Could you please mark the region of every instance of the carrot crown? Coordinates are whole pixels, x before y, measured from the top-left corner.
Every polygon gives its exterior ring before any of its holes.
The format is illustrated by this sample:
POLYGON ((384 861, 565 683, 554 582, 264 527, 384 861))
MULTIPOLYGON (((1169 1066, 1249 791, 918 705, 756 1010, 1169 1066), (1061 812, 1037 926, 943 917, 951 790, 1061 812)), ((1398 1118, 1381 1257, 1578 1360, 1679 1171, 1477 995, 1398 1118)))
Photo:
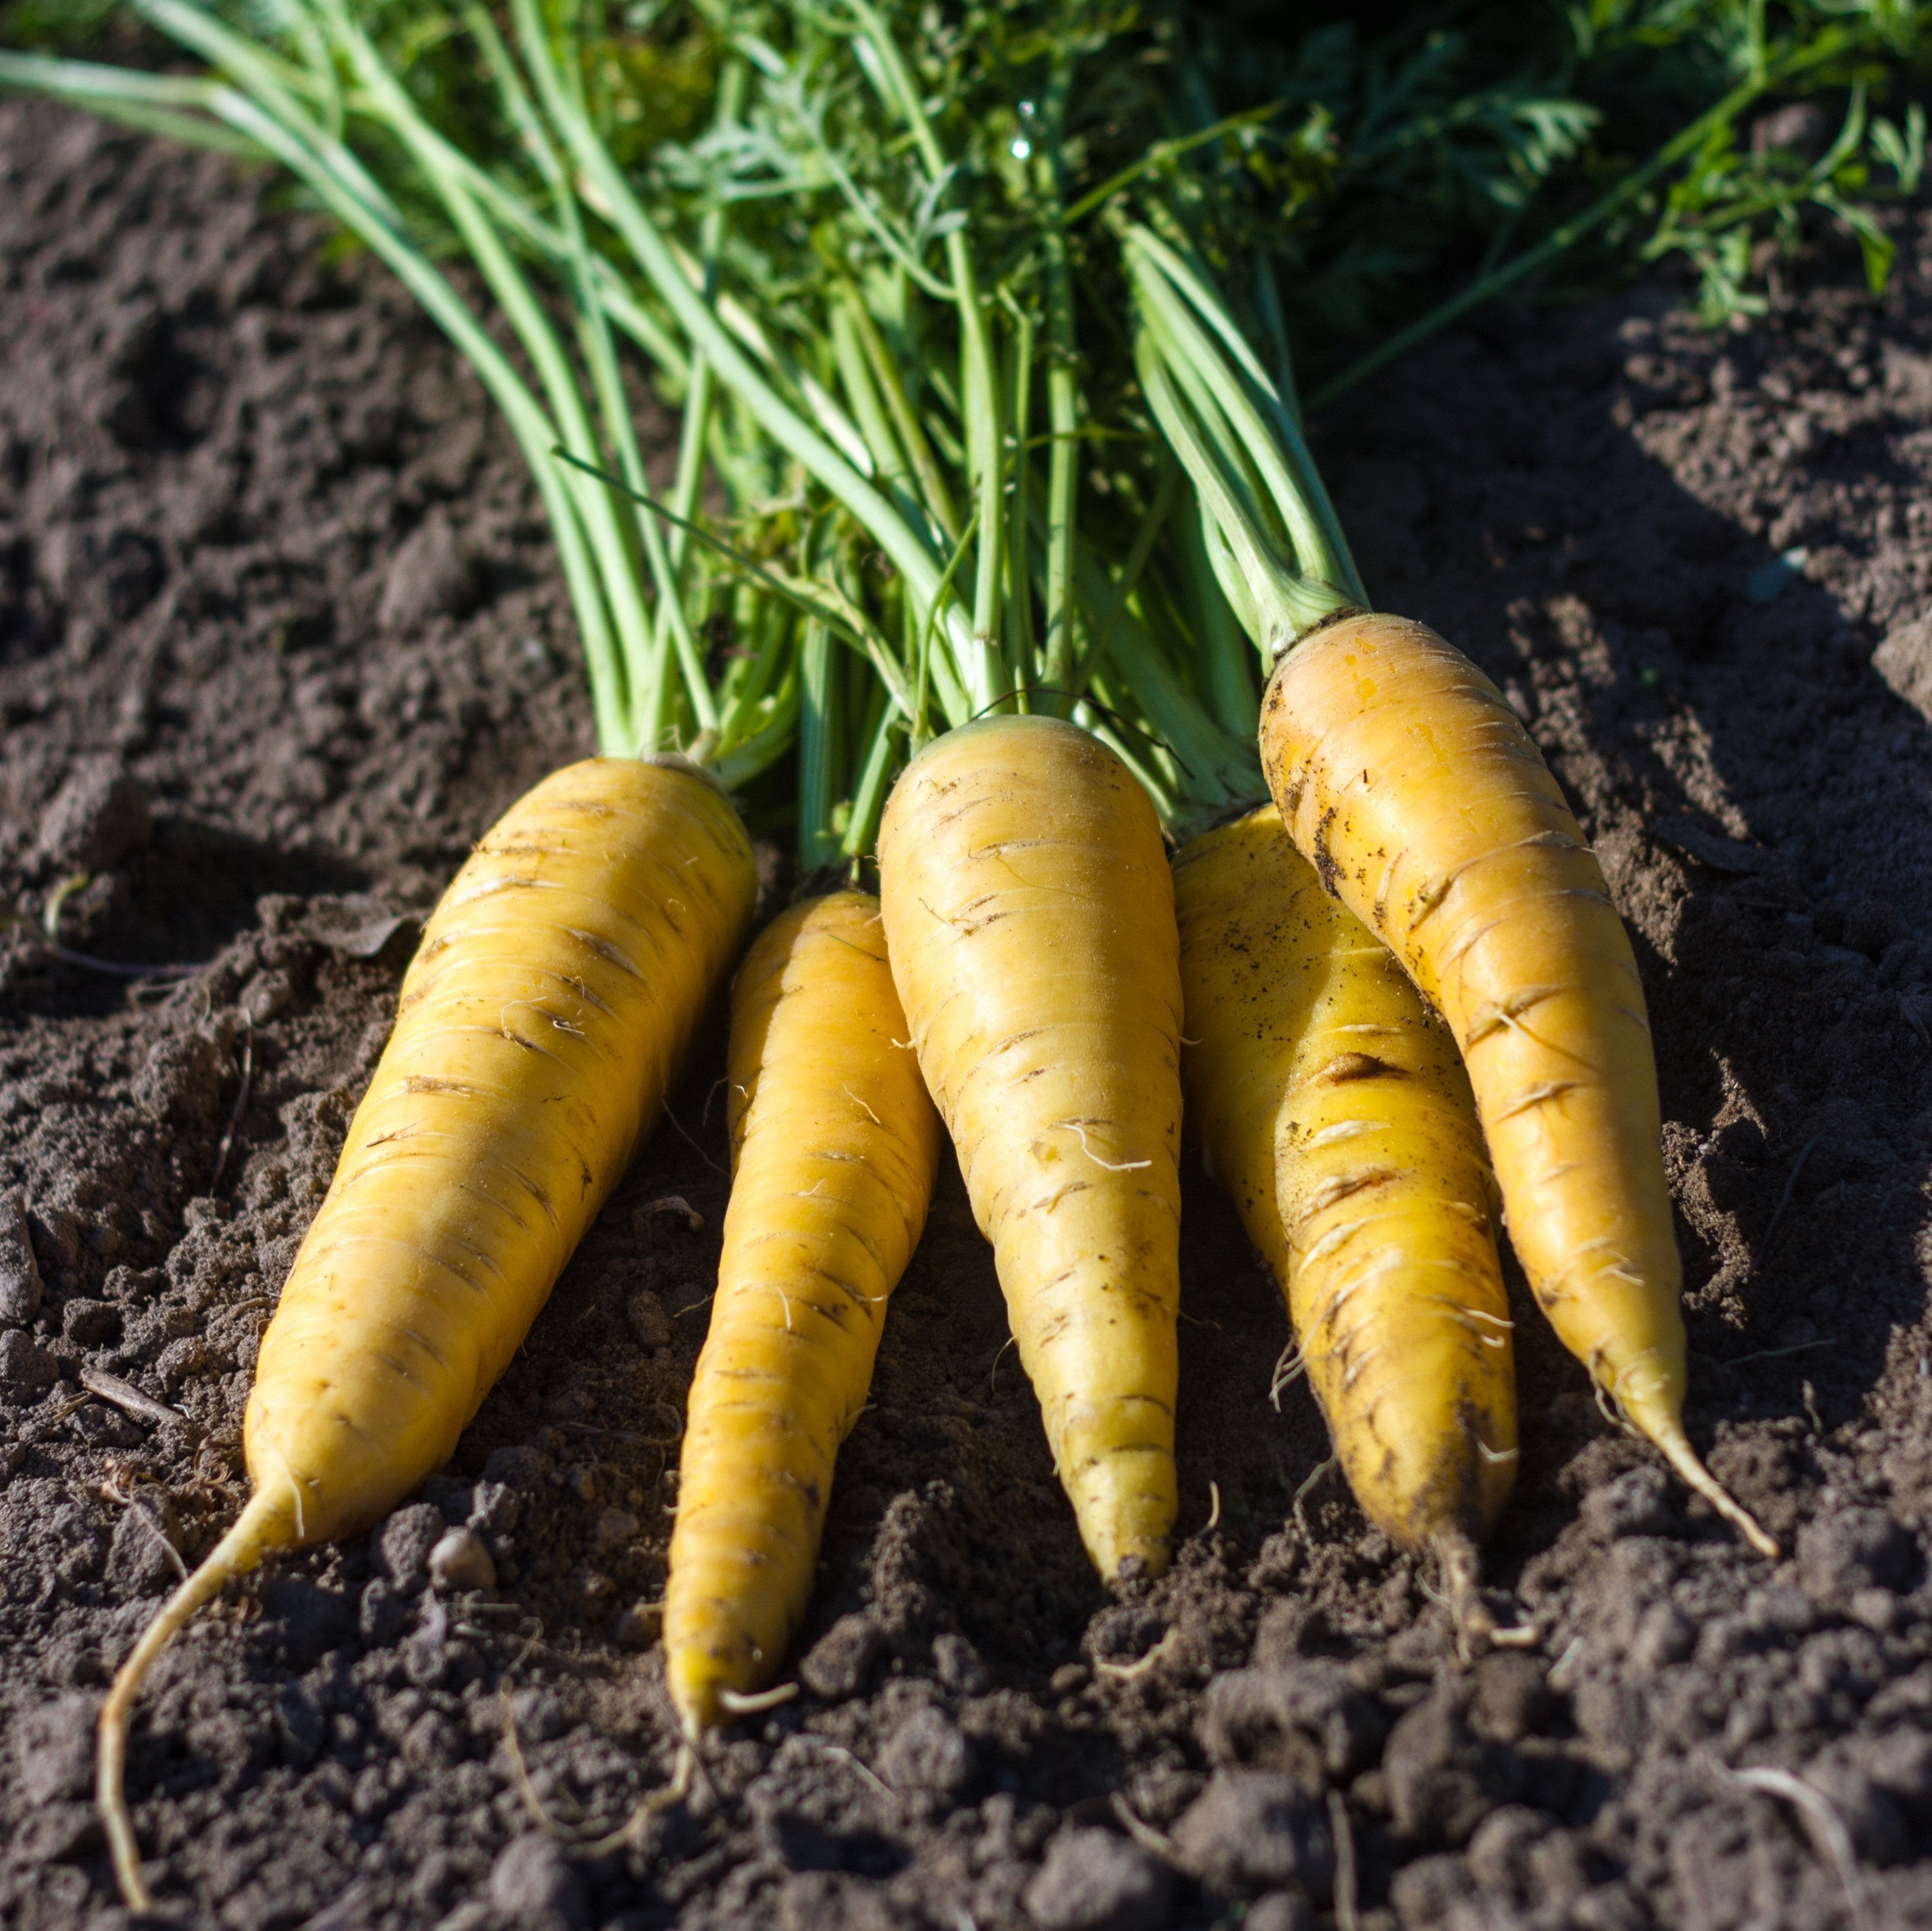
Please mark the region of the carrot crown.
POLYGON ((1294 411, 1252 352, 1205 271, 1142 224, 1126 225, 1121 240, 1135 306, 1134 361, 1148 403, 1197 492, 1207 554, 1228 601, 1268 665, 1324 618, 1368 602, 1336 513, 1308 449, 1294 411))

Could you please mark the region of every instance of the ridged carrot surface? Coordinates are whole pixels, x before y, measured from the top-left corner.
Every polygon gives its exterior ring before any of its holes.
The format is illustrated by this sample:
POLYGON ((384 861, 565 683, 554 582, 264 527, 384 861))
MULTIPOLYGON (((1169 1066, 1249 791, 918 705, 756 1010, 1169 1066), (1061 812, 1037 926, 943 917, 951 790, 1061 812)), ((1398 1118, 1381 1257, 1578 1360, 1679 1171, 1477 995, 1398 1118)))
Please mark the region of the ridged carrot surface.
POLYGON ((734 985, 729 1066, 734 1176, 710 1330, 692 1385, 664 1616, 670 1693, 688 1735, 729 1714, 730 1699, 767 1684, 779 1668, 808 1603, 838 1448, 864 1407, 889 1300, 921 1236, 936 1171, 940 1128, 905 1036, 877 899, 849 891, 796 905, 770 925, 749 952, 734 985))
POLYGON ((1448 1023, 1465 1058, 1514 1244, 1537 1298, 1560 1337, 1633 1426, 1656 1444, 1681 1476, 1766 1553, 1775 1546, 1702 1467, 1682 1429, 1686 1343, 1679 1303, 1681 1271, 1660 1147, 1660 1109, 1649 1026, 1635 958, 1597 860, 1540 754, 1499 691, 1466 658, 1420 623, 1356 613, 1314 632, 1278 664, 1263 701, 1260 746, 1270 787, 1293 838, 1332 892, 1388 943, 1448 1023))
POLYGON ((1072 725, 1046 718, 1000 716, 953 730, 920 753, 901 777, 886 806, 879 839, 881 896, 892 969, 926 1080, 952 1135, 977 1222, 990 1240, 1023 1366, 1037 1394, 1055 1464, 1090 1555, 1104 1577, 1164 1570, 1177 1501, 1173 1453, 1178 1272, 1180 994, 1172 880, 1153 807, 1130 772, 1102 743, 1072 725))
POLYGON ((1510 1325, 1490 1219, 1490 1176, 1467 1079, 1448 1033, 1432 1019, 1384 946, 1322 889, 1270 805, 1190 842, 1174 862, 1186 1019, 1181 1066, 1190 1128, 1282 1290, 1310 1382, 1352 1489, 1370 1519, 1396 1541, 1412 1546, 1481 1537, 1507 1499, 1516 1471, 1516 1417, 1510 1325))
POLYGON ((755 870, 746 832, 724 794, 688 766, 599 758, 557 771, 512 808, 465 862, 431 917, 402 990, 396 1027, 351 1124, 333 1181, 299 1251, 261 1347, 244 1431, 253 1495, 222 1542, 158 1615, 120 1672, 101 1714, 100 1794, 122 1888, 131 1903, 146 1897, 120 1786, 131 1700, 152 1658, 195 1609, 271 1552, 356 1534, 377 1522, 442 1463, 525 1335, 568 1258, 660 1110, 692 1029, 741 939, 755 894, 755 870))

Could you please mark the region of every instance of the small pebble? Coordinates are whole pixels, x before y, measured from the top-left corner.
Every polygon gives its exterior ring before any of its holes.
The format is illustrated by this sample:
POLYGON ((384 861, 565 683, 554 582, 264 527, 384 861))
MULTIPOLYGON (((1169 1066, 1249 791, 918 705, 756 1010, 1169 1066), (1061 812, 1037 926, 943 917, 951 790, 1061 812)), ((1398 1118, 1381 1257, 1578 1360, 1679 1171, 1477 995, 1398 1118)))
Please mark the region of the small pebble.
POLYGON ((626 1311, 628 1322, 640 1345, 652 1351, 668 1345, 673 1336, 669 1317, 658 1296, 650 1290, 641 1290, 630 1300, 626 1311))
POLYGON ((935 1672, 942 1686, 958 1695, 972 1696, 984 1693, 991 1685, 990 1672, 969 1640, 958 1633, 944 1632, 934 1639, 932 1647, 935 1672))
POLYGON ((1282 1891, 1270 1893, 1255 1900, 1242 1920, 1243 1931, 1314 1931, 1316 1915, 1309 1900, 1298 1891, 1282 1891))
POLYGON ((27 1225, 24 1195, 16 1193, 0 1194, 0 1327, 23 1327, 32 1320, 41 1305, 44 1289, 27 1225))
POLYGON ((880 1753, 878 1766, 886 1782, 897 1792, 926 1791, 956 1798, 970 1781, 974 1766, 971 1747, 952 1720, 937 1708, 917 1710, 896 1729, 880 1753))
POLYGON ((1264 1891, 1292 1885, 1325 1897, 1334 1870, 1334 1852, 1326 1813, 1286 1776, 1264 1771, 1222 1768, 1180 1819, 1172 1835, 1184 1867, 1218 1891, 1264 1891))
POLYGON ((612 1554, 625 1549, 637 1536, 640 1525, 637 1516, 626 1510, 608 1507, 600 1512, 593 1529, 593 1545, 601 1553, 612 1554))
POLYGON ((464 1527, 449 1530, 433 1546, 428 1561, 433 1586, 442 1593, 494 1590, 496 1580, 495 1564, 483 1540, 472 1529, 464 1527))
POLYGON ((507 1534, 514 1531, 521 1515, 521 1499, 515 1490, 504 1482, 485 1480, 474 1486, 470 1522, 471 1527, 496 1534, 507 1534))
POLYGON ((20 1328, 9 1328, 0 1332, 0 1392, 16 1404, 23 1405, 38 1399, 53 1386, 59 1372, 55 1357, 20 1328))

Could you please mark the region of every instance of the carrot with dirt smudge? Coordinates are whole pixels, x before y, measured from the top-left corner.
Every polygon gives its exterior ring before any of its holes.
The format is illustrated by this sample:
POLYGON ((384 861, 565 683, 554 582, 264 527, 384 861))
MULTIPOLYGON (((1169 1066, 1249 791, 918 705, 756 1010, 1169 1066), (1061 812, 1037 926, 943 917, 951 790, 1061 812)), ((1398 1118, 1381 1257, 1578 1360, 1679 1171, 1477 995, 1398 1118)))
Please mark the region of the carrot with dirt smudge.
POLYGON ((1192 840, 1174 859, 1186 1012, 1182 1067, 1190 1128, 1287 1299, 1298 1354, 1354 1495, 1372 1521, 1400 1545, 1433 1549, 1442 1561, 1459 1624, 1480 1631, 1490 1620, 1475 1591, 1474 1549, 1508 1498, 1516 1466, 1512 1330, 1492 1227, 1491 1181, 1467 1080, 1449 1035, 1431 1016, 1386 948, 1322 889, 1269 805, 1192 840))
POLYGON ((1682 1429, 1687 1351, 1652 1038, 1634 955, 1596 859, 1536 745, 1496 686, 1459 652, 1420 623, 1372 613, 1296 423, 1202 273, 1143 229, 1126 238, 1139 325, 1136 351, 1145 393, 1221 539, 1214 553, 1230 601, 1273 669, 1259 722, 1262 762, 1285 826, 1326 887, 1388 944, 1448 1024, 1466 1063, 1512 1237, 1540 1306, 1625 1420, 1654 1443, 1687 1484, 1768 1556, 1776 1545, 1704 1467, 1682 1429))

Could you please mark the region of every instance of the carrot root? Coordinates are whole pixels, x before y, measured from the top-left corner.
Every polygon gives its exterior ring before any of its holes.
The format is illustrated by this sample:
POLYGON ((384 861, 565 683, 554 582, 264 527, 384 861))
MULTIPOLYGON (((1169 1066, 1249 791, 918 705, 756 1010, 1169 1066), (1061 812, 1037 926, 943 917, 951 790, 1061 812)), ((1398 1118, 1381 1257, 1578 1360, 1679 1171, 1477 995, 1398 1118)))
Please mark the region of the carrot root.
POLYGON ((353 1119, 329 1190, 312 1221, 262 1342, 244 1426, 244 1456, 256 1492, 215 1550, 163 1606, 117 1675, 100 1718, 98 1788, 118 1882, 130 1906, 148 1904, 123 1784, 133 1701, 153 1661, 200 1606, 267 1553, 349 1535, 372 1526, 449 1457, 461 1431, 522 1341, 554 1281, 659 1111, 688 1035, 748 922, 757 886, 751 844, 729 801, 710 779, 669 762, 598 758, 556 771, 515 805, 480 842, 438 904, 404 982, 395 1029, 353 1119))
POLYGON ((1386 948, 1327 894, 1269 806, 1191 841, 1174 861, 1186 1018, 1182 1063, 1190 1117, 1212 1173, 1224 1183, 1287 1301, 1295 1339, 1271 1393, 1305 1371, 1355 1498, 1379 1529, 1410 1549, 1453 1543, 1450 1573, 1466 1575, 1462 1619, 1472 1614, 1475 1544, 1504 1504, 1516 1474, 1516 1414, 1511 1327, 1492 1228, 1491 1183, 1468 1084, 1447 1031, 1434 1021, 1386 948))
POLYGON ((219 1594, 229 1582, 254 1570, 268 1553, 290 1543, 289 1535, 268 1533, 288 1520, 287 1501, 270 1489, 255 1495, 215 1548, 178 1587, 155 1615, 117 1671, 98 1719, 97 1797, 118 1887, 128 1909, 136 1912, 152 1909, 152 1899, 142 1876, 138 1843, 125 1793, 126 1759, 135 1699, 154 1663, 200 1609, 219 1594))
POLYGON ((1540 752, 1501 692, 1468 658, 1422 625, 1390 616, 1354 613, 1309 635, 1280 660, 1263 700, 1261 742, 1264 770, 1289 832, 1328 889, 1382 939, 1447 1022, 1466 1063, 1514 1244, 1540 1307, 1602 1393, 1760 1554, 1776 1546, 1699 1462, 1682 1429, 1688 1350, 1679 1301, 1682 1273, 1660 1144, 1660 1113, 1654 1054, 1637 961, 1600 865, 1540 752))
POLYGON ((878 900, 844 891, 794 906, 768 926, 747 954, 734 989, 728 1073, 734 1175, 709 1331, 690 1392, 663 1618, 667 1682, 684 1735, 766 1709, 797 1693, 795 1684, 769 1689, 807 1609, 839 1445, 864 1406, 890 1297, 920 1237, 937 1170, 940 1127, 912 1054, 899 1042, 905 1023, 890 973, 878 900))
POLYGON ((1178 1501, 1172 1447, 1178 1363, 1180 990, 1172 880, 1153 807, 1130 771, 1104 745, 1072 725, 1045 717, 1005 715, 956 728, 920 753, 901 777, 886 806, 879 840, 881 893, 892 964, 922 1072, 952 1135, 976 1222, 990 1241, 1023 1365, 1037 1393, 1056 1468, 1090 1558, 1109 1582, 1164 1571, 1178 1501))

